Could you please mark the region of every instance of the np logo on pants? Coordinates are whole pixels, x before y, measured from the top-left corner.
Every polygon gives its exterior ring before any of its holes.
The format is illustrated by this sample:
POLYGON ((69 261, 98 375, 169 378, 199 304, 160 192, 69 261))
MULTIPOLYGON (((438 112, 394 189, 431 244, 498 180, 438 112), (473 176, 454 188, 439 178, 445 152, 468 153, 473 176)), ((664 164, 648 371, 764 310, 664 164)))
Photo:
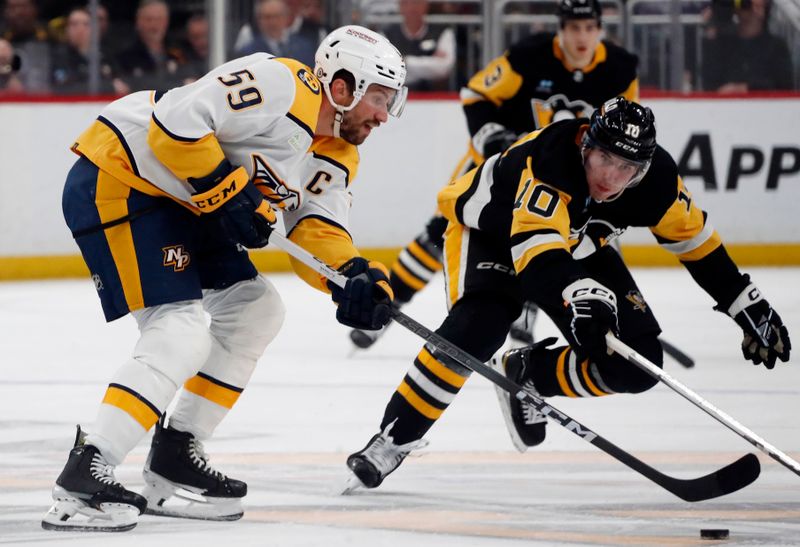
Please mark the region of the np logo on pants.
POLYGON ((174 271, 179 272, 184 270, 190 263, 190 255, 185 250, 183 245, 176 245, 174 246, 164 247, 162 250, 164 254, 163 264, 165 267, 173 265, 174 271))

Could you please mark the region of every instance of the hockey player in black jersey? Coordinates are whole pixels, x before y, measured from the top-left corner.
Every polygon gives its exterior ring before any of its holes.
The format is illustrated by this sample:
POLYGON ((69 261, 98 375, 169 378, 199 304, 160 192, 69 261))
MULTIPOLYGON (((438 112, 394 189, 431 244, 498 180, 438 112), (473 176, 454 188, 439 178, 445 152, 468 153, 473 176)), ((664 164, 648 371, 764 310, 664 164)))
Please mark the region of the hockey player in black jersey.
MULTIPOLYGON (((501 366, 511 380, 543 396, 596 397, 617 393, 640 393, 653 387, 657 381, 619 355, 607 353, 604 335, 609 331, 660 367, 662 360, 658 322, 619 254, 607 244, 629 226, 648 227, 662 247, 674 253, 696 281, 717 302, 715 309, 729 315, 743 330, 743 357, 770 369, 789 358, 791 345, 785 325, 747 275, 739 272, 706 215, 683 184, 672 156, 657 144, 652 111, 619 96, 606 102, 591 118, 562 121, 525 136, 504 153, 489 157, 485 163, 454 181, 439 193, 439 205, 448 223, 444 247, 449 314, 436 333, 481 360, 488 360, 503 343, 509 324, 517 317, 523 301, 531 300, 550 316, 568 342, 554 348, 555 337, 505 354, 501 366)), ((387 406, 377 435, 360 451, 351 455, 347 462, 359 485, 375 487, 394 470, 447 408, 469 376, 471 371, 430 345, 425 344, 387 406)), ((527 411, 519 400, 505 400, 505 412, 522 443, 535 444, 544 440, 544 423, 528 426, 516 420, 527 411)))
MULTIPOLYGON (((459 176, 497 152, 503 151, 521 135, 561 119, 588 117, 594 109, 608 99, 620 95, 634 101, 638 100, 637 57, 607 40, 602 40, 601 11, 597 0, 562 0, 558 5, 560 32, 536 34, 520 41, 473 76, 461 92, 461 99, 471 139, 468 150, 450 178, 459 176)), ((417 237, 403 249, 391 269, 391 280, 396 305, 404 305, 442 269, 442 240, 447 221, 438 211, 417 237)), ((362 348, 370 347, 383 331, 353 330, 350 336, 355 345, 362 348)), ((526 341, 531 329, 525 327, 526 312, 515 325, 512 334, 526 341)))

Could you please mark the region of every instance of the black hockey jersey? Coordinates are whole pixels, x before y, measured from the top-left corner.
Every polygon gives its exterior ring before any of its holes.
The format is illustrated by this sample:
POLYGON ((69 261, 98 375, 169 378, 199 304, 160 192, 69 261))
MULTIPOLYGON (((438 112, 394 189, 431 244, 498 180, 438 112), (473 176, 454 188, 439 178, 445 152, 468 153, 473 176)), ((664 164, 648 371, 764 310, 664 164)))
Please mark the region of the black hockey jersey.
MULTIPOLYGON (((487 123, 496 124, 519 134, 542 128, 552 122, 567 117, 588 117, 594 109, 610 98, 621 95, 630 100, 638 101, 637 57, 624 49, 607 41, 601 41, 596 48, 592 63, 580 70, 569 67, 556 34, 544 33, 531 36, 516 43, 503 55, 495 59, 472 77, 460 94, 470 135, 475 136, 487 123)), ((478 153, 483 147, 473 141, 473 152, 478 153)), ((477 165, 481 159, 472 157, 477 165)))
POLYGON ((515 269, 521 277, 528 297, 537 302, 560 300, 563 288, 576 279, 587 276, 579 261, 632 226, 648 227, 662 247, 677 255, 704 289, 721 303, 733 299, 746 284, 725 251, 719 236, 683 184, 674 161, 667 151, 658 146, 648 172, 638 185, 627 189, 615 201, 598 203, 590 198, 580 147, 581 139, 589 124, 585 118, 558 122, 528 135, 503 154, 490 157, 484 164, 455 180, 439 193, 439 207, 449 221, 490 233, 508 247, 515 269))

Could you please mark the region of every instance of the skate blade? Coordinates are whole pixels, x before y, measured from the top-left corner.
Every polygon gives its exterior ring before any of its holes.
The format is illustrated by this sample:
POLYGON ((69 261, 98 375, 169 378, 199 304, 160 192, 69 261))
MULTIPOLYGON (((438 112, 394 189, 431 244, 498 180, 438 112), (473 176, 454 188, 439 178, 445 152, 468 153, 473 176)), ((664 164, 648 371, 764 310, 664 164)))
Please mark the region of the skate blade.
POLYGON ((114 503, 101 503, 99 508, 90 507, 84 502, 57 486, 53 494, 55 501, 42 520, 41 525, 43 529, 56 531, 95 532, 123 532, 133 529, 138 523, 139 509, 130 505, 114 503))
POLYGON ((146 485, 141 494, 147 499, 148 504, 145 514, 166 517, 218 521, 231 521, 240 519, 243 515, 243 511, 240 498, 215 498, 202 495, 170 482, 146 468, 143 473, 146 485))
MULTIPOLYGON (((510 393, 496 385, 494 387, 498 400, 501 412, 503 418, 508 432, 513 445, 518 452, 523 453, 527 452, 528 446, 522 440, 516 430, 510 411, 510 393)), ((489 366, 505 377, 505 371, 502 365, 501 358, 498 354, 489 361, 489 366)))
POLYGON ((365 486, 357 476, 351 472, 344 481, 344 484, 339 485, 337 488, 338 494, 344 496, 349 495, 357 490, 366 488, 365 486))

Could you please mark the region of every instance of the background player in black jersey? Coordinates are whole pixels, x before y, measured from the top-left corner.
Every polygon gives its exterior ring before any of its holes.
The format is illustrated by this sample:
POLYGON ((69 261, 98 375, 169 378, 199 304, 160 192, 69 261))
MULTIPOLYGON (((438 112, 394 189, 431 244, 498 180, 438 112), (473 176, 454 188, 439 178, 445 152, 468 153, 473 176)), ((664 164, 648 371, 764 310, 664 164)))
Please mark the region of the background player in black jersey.
MULTIPOLYGON (((746 274, 741 273, 726 251, 719 236, 683 184, 672 156, 656 143, 654 118, 650 110, 619 96, 606 102, 591 118, 560 121, 520 139, 502 155, 495 155, 439 192, 439 205, 448 222, 444 247, 449 314, 436 333, 481 360, 488 360, 503 343, 508 328, 524 301, 533 301, 554 321, 568 343, 554 348, 555 337, 506 353, 499 365, 509 379, 542 396, 598 397, 615 393, 640 393, 653 387, 658 381, 617 354, 608 355, 604 335, 609 331, 660 367, 662 360, 658 322, 620 256, 607 242, 630 226, 648 227, 663 247, 675 254, 696 281, 718 303, 714 308, 732 317, 743 330, 743 357, 772 369, 777 359, 788 361, 791 346, 786 327, 746 274)), ((359 486, 376 487, 394 470, 447 408, 471 373, 462 365, 426 343, 388 404, 379 431, 364 448, 346 460, 359 486)), ((506 395, 503 408, 512 431, 524 445, 539 444, 545 437, 544 423, 528 425, 518 418, 527 411, 523 403, 506 395)))
MULTIPOLYGON (((543 33, 530 36, 520 41, 473 76, 461 92, 461 99, 471 139, 468 151, 455 169, 451 179, 461 175, 490 156, 507 148, 521 135, 560 119, 586 117, 605 100, 620 95, 634 101, 638 100, 637 56, 602 38, 601 9, 598 0, 560 0, 557 10, 560 28, 557 34, 543 33)), ((403 306, 442 269, 442 240, 447 221, 438 211, 417 237, 403 249, 391 269, 391 280, 396 305, 403 306)), ((531 343, 531 308, 527 307, 512 329, 512 336, 531 343)), ((358 348, 370 347, 383 331, 353 330, 350 338, 358 348)))

